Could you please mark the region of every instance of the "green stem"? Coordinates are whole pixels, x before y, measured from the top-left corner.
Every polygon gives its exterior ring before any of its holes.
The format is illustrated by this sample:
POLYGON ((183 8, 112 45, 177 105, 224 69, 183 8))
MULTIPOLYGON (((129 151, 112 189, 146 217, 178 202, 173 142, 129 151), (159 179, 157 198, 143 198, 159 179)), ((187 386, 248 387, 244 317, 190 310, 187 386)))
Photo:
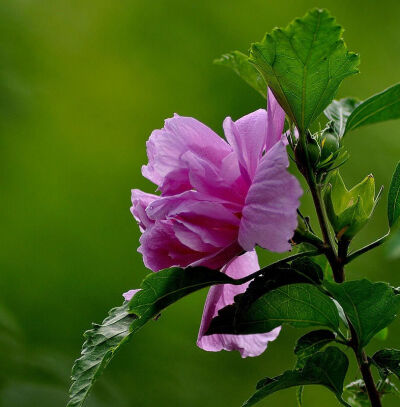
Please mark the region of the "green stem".
MULTIPOLYGON (((300 134, 299 142, 300 146, 299 152, 296 156, 298 168, 305 178, 310 189, 317 215, 323 238, 323 252, 329 262, 333 272, 334 279, 336 283, 344 283, 345 277, 344 266, 350 261, 369 250, 383 243, 382 238, 368 246, 348 256, 348 250, 350 241, 346 240, 339 241, 338 246, 338 254, 336 251, 335 244, 329 230, 329 224, 321 195, 321 190, 317 183, 313 169, 310 165, 307 148, 306 133, 300 134)), ((363 349, 359 350, 357 336, 353 327, 348 319, 349 328, 351 333, 351 339, 350 343, 358 362, 360 371, 364 381, 372 407, 382 407, 380 396, 375 384, 370 368, 367 357, 363 349)))

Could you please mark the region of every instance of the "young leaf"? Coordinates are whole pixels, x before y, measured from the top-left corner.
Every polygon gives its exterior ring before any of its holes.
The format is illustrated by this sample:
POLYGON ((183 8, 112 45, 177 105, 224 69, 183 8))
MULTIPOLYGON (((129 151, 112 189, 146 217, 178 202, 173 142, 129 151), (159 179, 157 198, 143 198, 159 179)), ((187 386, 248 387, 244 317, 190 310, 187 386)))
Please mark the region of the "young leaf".
POLYGON ((391 374, 395 374, 400 380, 400 350, 394 349, 384 349, 375 353, 372 358, 373 363, 377 366, 382 377, 385 378, 391 374))
POLYGON ((114 355, 130 336, 140 330, 144 324, 157 315, 165 308, 183 297, 199 289, 216 284, 235 283, 233 279, 222 273, 202 267, 195 267, 186 269, 174 268, 164 270, 148 275, 142 283, 140 291, 136 293, 130 302, 126 302, 120 307, 112 309, 109 315, 100 325, 94 324, 94 328, 85 333, 86 340, 82 348, 81 357, 75 361, 72 371, 72 377, 73 383, 70 389, 70 399, 67 407, 79 407, 83 405, 94 383, 106 367, 114 355))
POLYGON ((339 317, 337 309, 333 301, 318 288, 310 284, 293 284, 283 286, 273 290, 255 300, 251 305, 246 304, 242 309, 238 303, 228 306, 219 311, 218 316, 213 319, 207 333, 209 335, 217 333, 236 334, 245 334, 269 332, 273 329, 283 324, 287 324, 296 327, 325 326, 335 331, 339 328, 339 317))
POLYGON ((376 123, 388 120, 396 119, 400 118, 400 84, 396 84, 380 93, 369 98, 357 106, 356 108, 349 117, 347 121, 345 132, 352 130, 365 125, 376 123))
POLYGON ((306 130, 332 100, 341 82, 348 76, 358 73, 359 58, 356 54, 348 52, 342 38, 342 28, 336 24, 335 19, 325 10, 314 9, 306 14, 303 18, 294 20, 286 29, 274 29, 271 34, 267 34, 261 42, 253 44, 251 48, 250 59, 260 71, 279 103, 296 125, 300 132, 306 130))
POLYGON ((265 98, 267 97, 267 85, 261 74, 258 71, 253 64, 250 63, 248 56, 244 54, 239 51, 234 51, 223 55, 218 59, 214 60, 214 63, 218 65, 225 66, 232 69, 235 73, 254 89, 262 96, 265 98))
POLYGON ((294 351, 297 357, 296 368, 303 368, 307 360, 314 354, 319 351, 329 343, 336 340, 335 334, 331 331, 327 330, 317 330, 308 333, 300 338, 297 342, 294 351))
POLYGON ((393 227, 400 216, 400 162, 399 162, 393 175, 389 190, 388 199, 388 213, 389 227, 393 227))
POLYGON ((361 280, 351 281, 339 284, 336 283, 326 282, 324 284, 328 290, 339 303, 353 326, 358 338, 358 344, 360 348, 364 347, 376 334, 391 323, 395 318, 400 306, 400 295, 396 295, 392 287, 383 282, 373 283, 365 279, 361 280))
POLYGON ((340 100, 333 100, 332 102, 324 111, 325 116, 331 121, 333 122, 333 129, 336 135, 340 138, 344 135, 346 127, 347 120, 353 111, 360 103, 357 99, 348 97, 340 100))
POLYGON ((251 407, 264 398, 276 392, 290 387, 308 385, 322 385, 326 387, 334 393, 339 401, 345 406, 350 407, 342 398, 344 380, 347 372, 349 362, 346 355, 336 347, 328 347, 325 351, 316 353, 307 360, 303 369, 286 371, 281 375, 271 379, 265 379, 258 384, 257 390, 253 396, 243 404, 243 407, 251 407))

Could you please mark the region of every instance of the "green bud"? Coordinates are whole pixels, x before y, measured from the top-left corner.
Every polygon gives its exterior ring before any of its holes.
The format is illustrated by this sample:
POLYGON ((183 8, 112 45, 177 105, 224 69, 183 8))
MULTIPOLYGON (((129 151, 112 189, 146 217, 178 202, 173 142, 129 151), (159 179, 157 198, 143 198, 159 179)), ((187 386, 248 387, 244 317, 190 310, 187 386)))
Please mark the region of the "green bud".
POLYGON ((320 145, 319 147, 318 143, 313 137, 309 136, 307 139, 307 146, 308 156, 309 162, 312 168, 315 168, 319 161, 320 160, 321 152, 320 145))
POLYGON ((339 148, 339 140, 337 136, 333 133, 329 131, 326 131, 322 133, 320 141, 321 155, 321 161, 323 161, 329 157, 331 155, 335 154, 339 148))
POLYGON ((338 239, 345 239, 350 240, 358 233, 371 217, 376 202, 375 195, 375 184, 373 175, 367 176, 363 181, 350 190, 347 189, 338 171, 334 171, 329 181, 324 197, 328 217, 330 221, 338 239))

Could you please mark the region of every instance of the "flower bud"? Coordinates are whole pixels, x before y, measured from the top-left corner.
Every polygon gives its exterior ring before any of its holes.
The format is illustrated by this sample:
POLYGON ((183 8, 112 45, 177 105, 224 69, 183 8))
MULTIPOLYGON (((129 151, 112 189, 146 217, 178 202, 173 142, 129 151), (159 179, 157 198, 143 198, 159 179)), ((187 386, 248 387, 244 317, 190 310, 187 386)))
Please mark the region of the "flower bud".
POLYGON ((334 171, 331 176, 324 197, 327 213, 329 219, 335 232, 337 238, 351 240, 361 229, 368 221, 371 216, 376 203, 375 194, 375 186, 373 174, 367 176, 364 180, 350 190, 347 189, 338 171, 334 171))
POLYGON ((321 152, 321 161, 323 161, 329 157, 337 152, 339 148, 339 140, 337 136, 335 134, 328 130, 329 131, 324 131, 321 136, 320 142, 321 152))

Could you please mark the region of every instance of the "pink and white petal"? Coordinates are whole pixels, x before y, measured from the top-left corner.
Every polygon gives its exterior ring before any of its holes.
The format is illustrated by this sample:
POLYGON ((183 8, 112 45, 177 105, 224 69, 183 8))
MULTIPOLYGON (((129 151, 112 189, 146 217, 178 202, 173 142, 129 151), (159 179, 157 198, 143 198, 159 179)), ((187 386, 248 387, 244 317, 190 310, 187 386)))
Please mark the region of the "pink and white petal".
MULTIPOLYGON (((228 285, 223 285, 213 286, 209 291, 205 305, 197 341, 197 345, 204 350, 214 352, 224 350, 230 351, 237 350, 240 352, 242 357, 257 356, 264 352, 269 342, 275 340, 279 334, 280 328, 275 329, 269 333, 245 335, 217 334, 206 336, 204 335, 208 328, 212 319, 217 315, 219 310, 228 305, 233 304, 235 296, 245 291, 249 283, 240 286, 228 285)), ((256 251, 252 251, 244 254, 232 260, 223 270, 230 276, 236 278, 244 277, 253 272, 257 271, 259 267, 256 251)))
POLYGON ((265 109, 260 109, 243 117, 235 122, 229 117, 224 120, 223 126, 226 138, 237 154, 238 159, 242 173, 242 175, 246 177, 251 181, 254 177, 258 163, 262 155, 265 145, 267 134, 267 113, 265 109))
POLYGON ((123 292, 123 296, 126 301, 130 301, 135 294, 139 291, 141 290, 139 289, 132 289, 128 291, 124 293, 123 292))
POLYGON ((280 252, 288 251, 291 247, 289 241, 297 226, 297 210, 299 206, 299 199, 302 194, 302 190, 296 178, 287 171, 289 163, 284 144, 280 141, 265 154, 260 163, 253 182, 246 197, 246 202, 243 209, 238 241, 245 251, 253 250, 256 244, 271 251, 280 252))
POLYGON ((133 189, 131 192, 131 197, 132 205, 130 209, 132 214, 138 223, 141 232, 145 232, 143 231, 155 222, 149 218, 145 211, 148 206, 153 202, 159 199, 159 196, 151 194, 146 193, 138 189, 133 189))
MULTIPOLYGON (((181 156, 187 151, 191 151, 202 158, 216 164, 222 161, 224 157, 232 151, 229 145, 221 138, 209 128, 200 122, 193 118, 175 115, 174 117, 165 121, 165 125, 163 129, 153 131, 147 143, 148 164, 142 167, 142 174, 147 178, 159 186, 162 192, 164 192, 162 188, 165 186, 169 194, 173 193, 182 192, 183 188, 188 188, 188 177, 187 170, 181 160, 181 156), (165 178, 173 171, 175 180, 180 182, 181 185, 167 183, 164 186, 165 178)), ((168 177, 171 183, 172 178, 168 177)))
POLYGON ((267 115, 267 132, 266 143, 265 147, 267 152, 279 141, 282 139, 282 135, 284 127, 285 113, 277 101, 275 97, 270 89, 268 89, 267 115))
POLYGON ((174 266, 185 267, 205 256, 204 253, 195 251, 184 245, 179 241, 175 235, 174 229, 171 221, 156 221, 153 226, 152 226, 145 231, 140 238, 141 245, 138 250, 138 252, 142 253, 145 266, 153 271, 157 271, 174 266))

